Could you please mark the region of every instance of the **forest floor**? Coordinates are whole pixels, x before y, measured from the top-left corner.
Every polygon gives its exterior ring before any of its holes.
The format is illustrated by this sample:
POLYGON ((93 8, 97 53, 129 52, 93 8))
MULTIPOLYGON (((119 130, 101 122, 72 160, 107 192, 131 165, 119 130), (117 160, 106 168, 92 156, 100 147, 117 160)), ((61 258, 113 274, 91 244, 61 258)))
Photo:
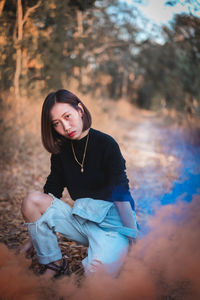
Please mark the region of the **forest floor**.
MULTIPOLYGON (((98 105, 94 110, 94 128, 101 130, 113 136, 119 143, 122 153, 126 160, 127 172, 130 182, 130 188, 136 203, 136 209, 139 223, 142 225, 144 220, 152 210, 155 203, 159 203, 164 194, 170 193, 173 188, 175 182, 180 178, 180 174, 183 166, 183 159, 177 150, 177 137, 179 137, 179 146, 187 143, 187 139, 184 133, 184 129, 176 125, 166 121, 161 114, 134 108, 127 103, 121 101, 116 106, 114 111, 110 103, 103 112, 99 110, 98 105)), ((0 199, 0 242, 6 244, 8 248, 14 250, 24 243, 28 238, 27 228, 22 218, 20 211, 21 201, 28 191, 36 189, 41 191, 49 170, 49 155, 43 148, 40 141, 39 132, 39 121, 37 119, 32 123, 28 136, 28 146, 13 156, 10 164, 1 157, 1 164, 0 187, 1 192, 0 199)), ((64 256, 68 261, 71 273, 78 272, 82 273, 81 260, 86 256, 86 248, 59 236, 59 242, 64 256)), ((31 268, 37 275, 39 268, 35 254, 30 261, 31 268)), ((68 203, 72 203, 66 191, 62 199, 68 203)), ((24 133, 21 137, 25 140, 26 134, 24 133)))

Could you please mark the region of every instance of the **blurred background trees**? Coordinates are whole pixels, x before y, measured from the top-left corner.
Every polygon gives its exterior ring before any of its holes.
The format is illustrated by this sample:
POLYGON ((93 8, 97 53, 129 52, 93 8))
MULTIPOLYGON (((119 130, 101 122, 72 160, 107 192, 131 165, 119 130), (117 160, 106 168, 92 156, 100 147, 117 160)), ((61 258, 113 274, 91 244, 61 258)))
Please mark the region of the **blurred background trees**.
MULTIPOLYGON (((157 4, 165 1, 168 6, 175 6, 179 3, 191 5, 191 13, 176 15, 170 24, 160 27, 152 26, 142 14, 140 8, 143 2, 151 2, 152 0, 63 0, 0 0, 0 182, 0 214, 2 227, 0 239, 12 248, 22 243, 27 235, 26 228, 21 232, 23 221, 20 211, 21 201, 29 190, 41 190, 49 172, 49 157, 41 143, 40 130, 40 119, 42 103, 47 93, 60 88, 67 88, 82 98, 92 113, 94 127, 112 135, 119 143, 123 154, 127 162, 127 173, 130 180, 130 187, 140 211, 140 217, 151 211, 154 204, 159 202, 162 194, 172 191, 166 198, 183 199, 198 192, 199 166, 199 148, 190 145, 200 145, 200 91, 199 87, 200 69, 200 19, 192 12, 200 9, 199 0, 153 0, 157 4), (188 145, 187 140, 192 141, 188 145)), ((179 277, 175 282, 159 282, 159 291, 164 288, 163 298, 167 299, 166 285, 170 291, 168 299, 182 299, 183 292, 186 297, 192 293, 190 281, 184 279, 186 290, 179 277)), ((79 245, 78 253, 73 244, 73 249, 69 249, 70 257, 75 248, 76 256, 72 261, 79 261, 83 252, 79 245)), ((156 13, 160 14, 156 7, 156 13)))
MULTIPOLYGON (((1 0, 0 7, 0 65, 1 95, 6 92, 14 93, 16 101, 20 101, 20 97, 29 97, 34 95, 35 99, 40 98, 49 91, 64 87, 70 88, 70 83, 73 79, 78 83, 80 91, 102 97, 117 99, 123 98, 140 107, 150 109, 173 108, 193 114, 199 114, 200 93, 199 89, 200 65, 200 19, 192 15, 176 15, 170 27, 163 26, 163 41, 159 42, 148 37, 144 39, 139 37, 145 32, 145 23, 136 7, 132 6, 132 10, 125 2, 117 0, 96 1, 92 0, 61 1, 57 0, 42 1, 38 0, 1 0)), ((176 5, 176 1, 167 1, 167 5, 176 5)))
POLYGON ((144 107, 149 108, 155 107, 156 108, 160 105, 165 105, 169 107, 173 107, 179 110, 185 110, 189 113, 199 113, 199 106, 200 92, 198 86, 199 86, 200 64, 200 19, 193 16, 177 15, 172 24, 171 29, 164 27, 163 31, 166 41, 162 46, 146 40, 138 56, 140 66, 143 66, 144 72, 144 81, 139 90, 139 97, 137 100, 138 104, 144 107))

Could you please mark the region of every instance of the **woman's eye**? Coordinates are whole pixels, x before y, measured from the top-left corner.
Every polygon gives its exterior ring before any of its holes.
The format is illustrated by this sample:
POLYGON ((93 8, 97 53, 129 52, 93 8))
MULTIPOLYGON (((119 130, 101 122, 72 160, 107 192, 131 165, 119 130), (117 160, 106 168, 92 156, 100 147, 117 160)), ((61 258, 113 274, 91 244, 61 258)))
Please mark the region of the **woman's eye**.
POLYGON ((53 122, 53 127, 57 127, 59 124, 59 122, 55 122, 54 124, 53 122))
POLYGON ((70 115, 68 113, 66 116, 65 114, 65 119, 69 119, 70 115))

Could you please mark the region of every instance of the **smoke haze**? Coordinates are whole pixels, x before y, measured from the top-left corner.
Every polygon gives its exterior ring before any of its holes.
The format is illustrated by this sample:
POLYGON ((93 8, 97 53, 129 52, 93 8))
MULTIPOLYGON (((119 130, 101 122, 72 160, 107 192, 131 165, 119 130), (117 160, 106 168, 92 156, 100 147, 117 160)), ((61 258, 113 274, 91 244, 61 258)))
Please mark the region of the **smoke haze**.
POLYGON ((100 271, 87 278, 84 278, 78 287, 75 276, 68 277, 52 282, 52 279, 42 279, 32 274, 28 269, 30 261, 8 250, 5 245, 1 244, 0 249, 0 287, 1 295, 0 299, 18 299, 22 300, 29 299, 64 299, 74 300, 79 299, 86 300, 115 300, 142 300, 165 299, 196 300, 200 299, 200 255, 199 238, 200 224, 199 203, 200 197, 196 195, 191 203, 181 202, 176 204, 159 207, 155 212, 154 216, 149 216, 149 224, 150 232, 145 236, 139 238, 128 254, 123 268, 118 277, 114 279, 100 271))

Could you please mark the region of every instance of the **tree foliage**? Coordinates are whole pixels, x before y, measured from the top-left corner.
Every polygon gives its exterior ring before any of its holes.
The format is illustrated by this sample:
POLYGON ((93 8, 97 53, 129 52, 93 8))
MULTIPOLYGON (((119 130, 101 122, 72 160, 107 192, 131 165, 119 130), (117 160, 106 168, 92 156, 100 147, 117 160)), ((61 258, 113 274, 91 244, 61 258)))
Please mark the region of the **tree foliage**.
POLYGON ((178 4, 182 4, 180 5, 185 6, 187 5, 190 11, 192 11, 196 12, 200 10, 200 4, 199 0, 167 0, 169 1, 165 1, 165 5, 169 6, 173 6, 172 7, 177 5, 178 4))
POLYGON ((164 45, 160 45, 154 44, 150 41, 146 42, 138 56, 140 66, 145 67, 144 82, 140 89, 141 96, 137 100, 147 107, 150 107, 154 104, 152 100, 156 98, 164 100, 159 103, 179 109, 186 109, 192 112, 198 111, 198 104, 200 101, 199 80, 200 72, 200 34, 199 29, 200 23, 200 19, 193 16, 177 15, 172 25, 172 28, 164 27, 163 31, 166 37, 166 41, 164 45), (148 97, 144 94, 148 92, 148 97), (152 101, 149 101, 149 96, 152 101))
MULTIPOLYGON (((21 70, 19 78, 19 83, 22 96, 38 95, 42 92, 60 88, 70 84, 71 79, 77 80, 82 91, 91 92, 115 99, 126 98, 142 107, 151 108, 157 108, 165 106, 174 107, 181 110, 186 109, 195 113, 199 111, 200 96, 198 79, 200 75, 200 19, 191 15, 177 15, 170 27, 163 27, 163 34, 166 41, 162 44, 157 43, 151 39, 140 41, 137 36, 143 33, 137 22, 140 12, 135 8, 131 9, 125 2, 114 0, 94 1, 96 0, 74 1, 68 0, 64 1, 54 0, 45 1, 33 0, 21 0, 22 8, 23 35, 21 40, 15 41, 17 26, 17 10, 18 0, 1 1, 0 12, 0 52, 1 58, 0 67, 1 91, 13 89, 16 71, 17 49, 21 49, 21 70)), ((175 5, 177 1, 168 1, 167 5, 175 5)))

